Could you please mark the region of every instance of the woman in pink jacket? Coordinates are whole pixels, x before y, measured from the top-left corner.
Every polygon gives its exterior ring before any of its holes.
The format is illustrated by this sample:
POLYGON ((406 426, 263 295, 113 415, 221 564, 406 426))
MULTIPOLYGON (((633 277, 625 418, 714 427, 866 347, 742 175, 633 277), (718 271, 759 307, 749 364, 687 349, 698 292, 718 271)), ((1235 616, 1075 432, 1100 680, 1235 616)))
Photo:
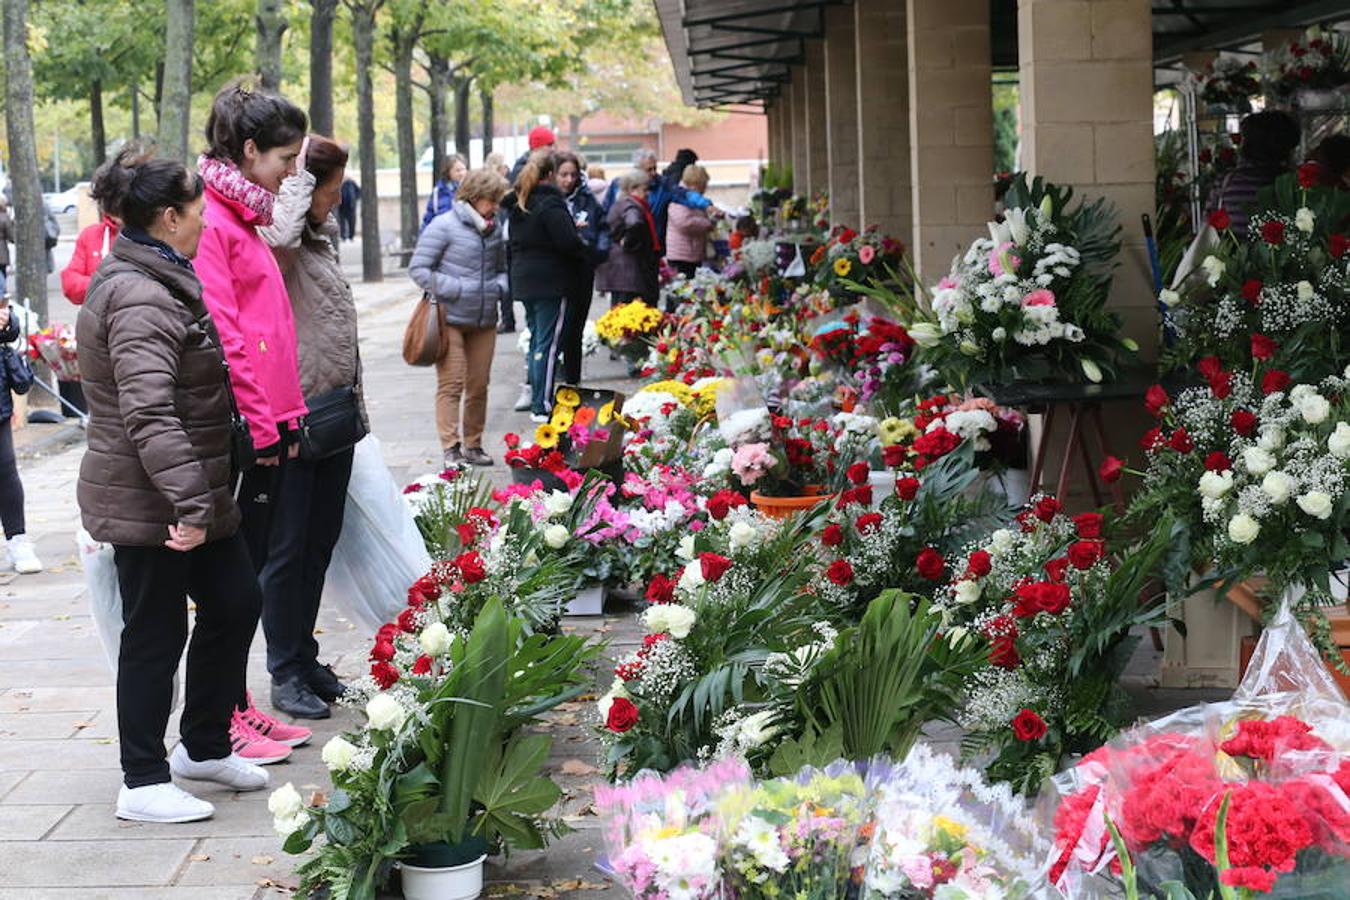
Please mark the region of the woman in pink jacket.
MULTIPOLYGON (((272 499, 278 496, 288 460, 297 452, 296 427, 307 412, 299 378, 296 330, 287 291, 274 256, 256 229, 271 224, 273 202, 283 179, 293 173, 308 123, 305 113, 284 99, 249 89, 237 80, 226 85, 216 96, 206 124, 207 151, 198 159, 198 170, 205 184, 205 219, 207 224, 194 265, 203 286, 203 298, 219 331, 238 411, 247 424, 257 456, 256 464, 239 473, 237 500, 243 516, 242 527, 256 573, 268 562, 272 499)), ((286 724, 257 710, 250 696, 241 697, 231 731, 236 753, 260 765, 284 758, 282 751, 309 740, 310 730, 286 724)))

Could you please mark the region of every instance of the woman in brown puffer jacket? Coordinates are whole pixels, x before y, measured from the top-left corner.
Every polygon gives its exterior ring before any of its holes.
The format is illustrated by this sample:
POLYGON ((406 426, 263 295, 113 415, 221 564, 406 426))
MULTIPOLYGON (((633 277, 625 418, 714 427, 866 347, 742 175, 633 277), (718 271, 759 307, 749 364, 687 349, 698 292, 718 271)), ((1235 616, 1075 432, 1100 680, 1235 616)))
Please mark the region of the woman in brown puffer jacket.
POLYGON ((171 775, 218 782, 237 790, 258 790, 268 785, 265 771, 234 756, 227 731, 236 700, 243 692, 247 654, 262 600, 245 541, 239 531, 240 513, 232 495, 232 411, 223 353, 191 263, 202 231, 203 184, 179 163, 125 152, 102 175, 95 192, 119 198, 126 226, 93 279, 76 324, 82 378, 89 409, 88 450, 81 464, 77 493, 84 525, 95 539, 113 544, 124 618, 117 677, 118 724, 124 784, 118 798, 117 817, 136 821, 183 822, 210 817, 213 807, 172 785, 171 775), (166 762, 163 739, 172 701, 172 680, 188 634, 188 594, 196 604, 196 622, 188 652, 180 743, 166 762))

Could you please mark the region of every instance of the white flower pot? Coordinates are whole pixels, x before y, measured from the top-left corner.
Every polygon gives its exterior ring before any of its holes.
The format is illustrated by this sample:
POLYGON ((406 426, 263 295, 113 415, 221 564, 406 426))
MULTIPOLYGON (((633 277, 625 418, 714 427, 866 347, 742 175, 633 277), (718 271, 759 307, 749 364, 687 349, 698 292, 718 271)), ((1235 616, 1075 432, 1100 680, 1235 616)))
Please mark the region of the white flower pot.
POLYGON ((872 509, 880 509, 881 501, 895 493, 895 487, 898 474, 893 470, 873 470, 869 472, 869 484, 872 489, 873 495, 872 509))
POLYGON ((440 868, 424 868, 401 861, 403 895, 406 900, 474 900, 480 896, 483 886, 483 870, 486 854, 474 861, 460 866, 440 868))
POLYGON ((566 604, 565 614, 572 616, 596 616, 603 615, 605 590, 604 585, 593 585, 580 590, 576 596, 566 604))

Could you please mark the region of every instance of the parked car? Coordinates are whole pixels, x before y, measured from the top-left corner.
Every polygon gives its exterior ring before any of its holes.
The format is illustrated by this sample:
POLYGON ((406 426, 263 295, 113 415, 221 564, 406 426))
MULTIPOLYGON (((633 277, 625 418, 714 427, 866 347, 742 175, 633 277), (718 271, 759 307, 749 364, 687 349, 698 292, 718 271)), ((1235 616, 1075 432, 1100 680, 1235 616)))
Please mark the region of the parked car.
POLYGON ((82 180, 67 190, 59 193, 44 193, 44 199, 53 213, 58 214, 68 214, 76 212, 80 198, 88 195, 90 183, 82 180))

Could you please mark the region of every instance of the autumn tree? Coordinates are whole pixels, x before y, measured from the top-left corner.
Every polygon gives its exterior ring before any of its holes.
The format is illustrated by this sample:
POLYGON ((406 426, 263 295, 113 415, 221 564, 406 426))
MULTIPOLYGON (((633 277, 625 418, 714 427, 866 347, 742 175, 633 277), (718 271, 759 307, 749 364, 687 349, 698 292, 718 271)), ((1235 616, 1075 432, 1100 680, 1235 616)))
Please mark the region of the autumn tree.
POLYGON ((334 135, 333 86, 333 30, 338 0, 311 0, 310 41, 309 53, 310 63, 310 103, 309 112, 312 130, 317 134, 334 135))
POLYGON ((289 26, 284 0, 258 0, 255 18, 256 30, 256 53, 257 69, 263 89, 273 92, 279 92, 282 79, 282 52, 284 35, 289 26))
POLYGON ((2 5, 5 88, 5 112, 9 149, 8 163, 10 179, 17 255, 12 272, 15 282, 13 294, 31 306, 41 321, 45 321, 47 312, 44 207, 37 161, 33 111, 34 95, 28 24, 28 0, 5 0, 2 5))
POLYGON ((166 0, 166 21, 164 61, 162 79, 163 87, 159 119, 159 142, 162 155, 188 162, 188 137, 191 107, 195 4, 194 0, 166 0))
POLYGON ((377 16, 384 4, 384 0, 343 0, 351 16, 353 40, 356 53, 356 77, 358 116, 358 140, 362 195, 360 207, 361 221, 363 280, 370 282, 383 280, 379 224, 373 88, 372 73, 375 62, 375 47, 377 32, 377 16))

